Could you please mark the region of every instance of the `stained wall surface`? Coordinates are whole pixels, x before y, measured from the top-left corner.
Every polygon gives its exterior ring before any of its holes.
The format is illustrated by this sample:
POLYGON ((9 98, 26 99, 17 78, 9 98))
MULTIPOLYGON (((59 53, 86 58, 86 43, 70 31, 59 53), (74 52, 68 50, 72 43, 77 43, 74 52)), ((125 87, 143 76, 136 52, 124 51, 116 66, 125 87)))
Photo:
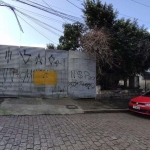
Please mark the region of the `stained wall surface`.
POLYGON ((45 50, 44 48, 26 47, 8 46, 4 45, 0 45, 0 97, 8 97, 12 96, 19 97, 19 96, 34 97, 60 98, 69 96, 72 97, 95 97, 95 73, 96 75, 95 66, 95 62, 89 59, 85 53, 76 52, 72 51, 56 50, 45 50))

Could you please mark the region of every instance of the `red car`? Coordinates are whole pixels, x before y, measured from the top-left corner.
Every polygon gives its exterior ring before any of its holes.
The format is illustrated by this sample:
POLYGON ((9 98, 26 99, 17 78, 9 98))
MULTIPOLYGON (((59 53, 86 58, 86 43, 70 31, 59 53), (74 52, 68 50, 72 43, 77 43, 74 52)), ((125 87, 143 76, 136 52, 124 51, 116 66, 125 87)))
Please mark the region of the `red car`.
POLYGON ((143 114, 150 115, 150 91, 146 92, 146 93, 142 95, 131 99, 131 101, 129 103, 129 110, 137 113, 143 114))

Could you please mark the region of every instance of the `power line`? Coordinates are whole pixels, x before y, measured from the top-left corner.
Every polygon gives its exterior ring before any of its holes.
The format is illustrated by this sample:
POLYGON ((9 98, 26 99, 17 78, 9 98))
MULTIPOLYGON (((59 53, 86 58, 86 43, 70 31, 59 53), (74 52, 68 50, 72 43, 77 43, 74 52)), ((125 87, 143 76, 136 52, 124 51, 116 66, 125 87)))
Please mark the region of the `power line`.
POLYGON ((84 1, 78 0, 76 0, 82 2, 84 1))
MULTIPOLYGON (((47 16, 33 12, 34 11, 30 11, 26 9, 24 9, 20 7, 14 6, 14 7, 22 10, 30 13, 40 17, 45 18, 49 20, 52 20, 59 23, 63 24, 64 22, 61 21, 53 18, 51 18, 47 16)), ((13 6, 12 4, 11 6, 13 6)))
POLYGON ((46 27, 47 26, 59 32, 63 33, 63 32, 56 28, 51 26, 50 25, 43 22, 37 19, 32 17, 32 16, 29 15, 24 13, 17 10, 17 11, 26 17, 30 19, 35 22, 41 26, 45 29, 49 31, 54 33, 55 34, 59 36, 62 36, 60 35, 46 27))
POLYGON ((16 7, 11 6, 6 3, 7 4, 3 3, 6 5, 0 5, 1 6, 5 6, 10 8, 13 12, 14 13, 18 23, 21 31, 23 32, 22 28, 18 19, 15 11, 17 11, 23 15, 31 19, 32 19, 32 21, 36 22, 36 23, 45 29, 53 33, 54 34, 58 35, 58 36, 62 36, 57 34, 57 33, 53 31, 46 27, 47 26, 62 33, 64 33, 58 29, 56 29, 56 28, 49 25, 43 22, 42 22, 39 20, 35 18, 34 18, 31 16, 16 9, 14 8, 16 7))
POLYGON ((139 4, 150 8, 150 6, 137 1, 133 0, 130 1, 132 1, 139 4))
MULTIPOLYGON (((50 5, 43 0, 42 0, 48 7, 49 5, 49 8, 56 12, 58 14, 59 15, 57 12, 58 11, 56 11, 53 9, 52 9, 50 5)), ((61 17, 66 23, 67 21, 63 18, 65 17, 61 17)))
POLYGON ((35 8, 46 12, 54 15, 62 18, 62 17, 66 19, 74 22, 75 20, 75 22, 78 21, 80 22, 81 21, 80 18, 70 15, 66 14, 56 10, 52 9, 49 8, 39 4, 31 1, 33 3, 28 3, 21 0, 16 0, 16 1, 27 5, 35 8))
MULTIPOLYGON (((123 14, 119 13, 120 15, 128 17, 133 19, 137 19, 136 18, 123 14)), ((150 24, 150 22, 149 22, 139 19, 136 20, 143 22, 150 24)))
MULTIPOLYGON (((51 5, 49 6, 54 7, 64 11, 69 12, 73 14, 75 14, 75 13, 65 9, 62 9, 62 8, 51 5)), ((82 19, 82 18, 81 17, 81 19, 82 19)))
POLYGON ((56 44, 58 43, 56 43, 46 36, 34 27, 30 24, 24 19, 19 15, 17 14, 20 18, 32 28, 36 31, 47 39, 56 44))
POLYGON ((73 3, 68 0, 67 1, 79 9, 82 10, 82 9, 73 3))

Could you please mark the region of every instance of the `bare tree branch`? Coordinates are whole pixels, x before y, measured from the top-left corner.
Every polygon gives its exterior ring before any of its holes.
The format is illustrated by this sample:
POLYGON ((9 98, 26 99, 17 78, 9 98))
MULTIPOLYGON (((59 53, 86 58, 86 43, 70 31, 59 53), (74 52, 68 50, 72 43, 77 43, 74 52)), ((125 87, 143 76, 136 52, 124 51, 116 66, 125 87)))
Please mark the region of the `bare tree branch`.
POLYGON ((102 29, 96 29, 88 30, 83 36, 82 34, 81 40, 81 44, 82 50, 88 53, 91 57, 95 57, 96 55, 96 62, 97 60, 99 74, 103 74, 102 69, 103 65, 107 65, 106 64, 110 67, 112 67, 113 63, 113 53, 111 49, 110 50, 109 42, 111 38, 110 38, 111 36, 107 33, 106 32, 104 28, 100 28, 102 29))

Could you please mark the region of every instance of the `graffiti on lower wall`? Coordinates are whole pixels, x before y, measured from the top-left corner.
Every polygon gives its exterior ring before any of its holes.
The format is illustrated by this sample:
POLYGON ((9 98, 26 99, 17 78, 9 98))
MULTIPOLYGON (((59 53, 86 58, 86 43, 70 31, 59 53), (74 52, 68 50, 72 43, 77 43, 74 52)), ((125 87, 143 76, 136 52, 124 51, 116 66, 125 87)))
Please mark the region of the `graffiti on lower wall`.
POLYGON ((69 54, 70 54, 69 59, 69 76, 68 81, 69 79, 68 89, 68 93, 73 97, 82 98, 86 98, 95 97, 96 87, 96 69, 95 65, 96 66, 95 62, 94 62, 87 57, 88 56, 84 54, 86 53, 81 53, 79 56, 79 52, 74 51, 70 51, 69 54))

